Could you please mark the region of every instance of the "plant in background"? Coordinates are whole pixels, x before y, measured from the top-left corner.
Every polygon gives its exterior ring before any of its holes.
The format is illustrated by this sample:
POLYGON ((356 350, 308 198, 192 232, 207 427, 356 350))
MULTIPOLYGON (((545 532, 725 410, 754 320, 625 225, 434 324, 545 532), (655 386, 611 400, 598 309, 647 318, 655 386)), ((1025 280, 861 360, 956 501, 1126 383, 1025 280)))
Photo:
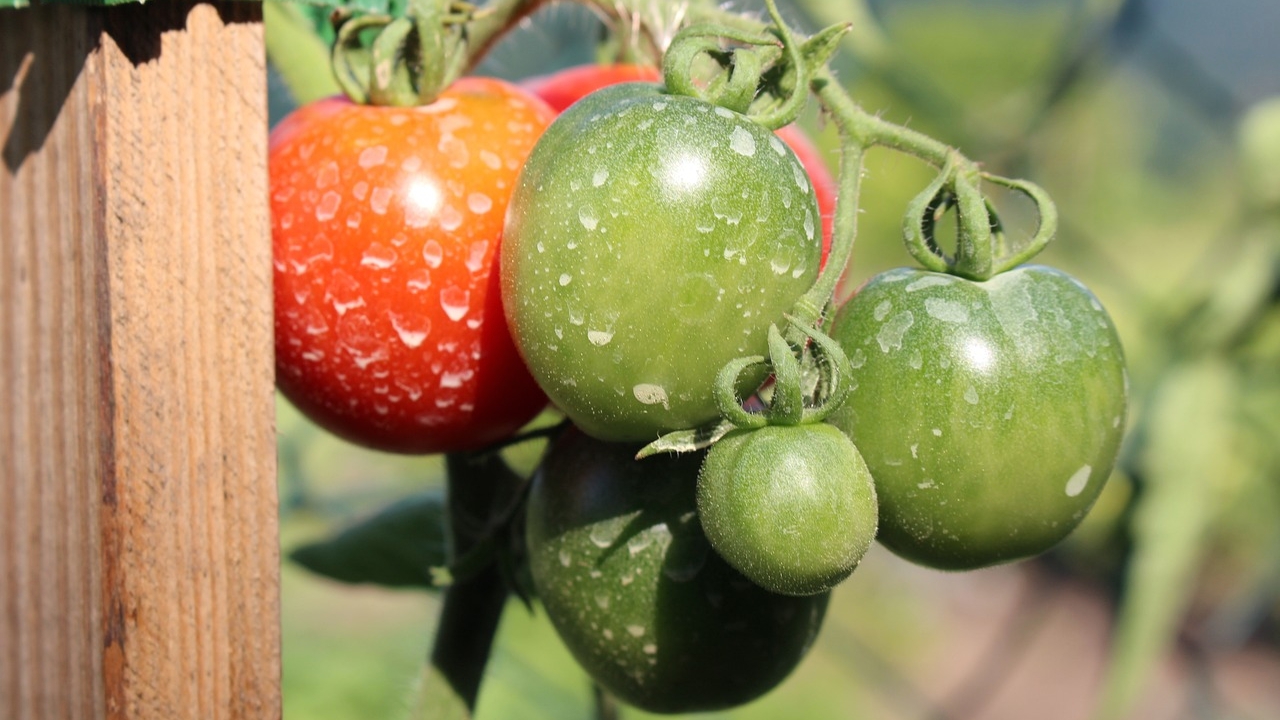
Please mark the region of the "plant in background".
MULTIPOLYGON (((529 146, 546 114, 517 93, 473 113, 463 103, 479 81, 461 75, 541 2, 508 0, 484 6, 415 0, 382 13, 336 13, 335 74, 351 98, 304 106, 272 134, 280 385, 302 410, 347 437, 390 450, 449 453, 447 510, 453 553, 423 584, 446 585, 439 635, 423 692, 423 711, 462 717, 472 710, 505 594, 536 595, 573 655, 605 690, 628 703, 663 713, 733 707, 772 689, 801 660, 820 628, 829 590, 852 574, 875 536, 901 556, 928 566, 967 570, 1047 551, 1073 529, 1096 499, 1119 452, 1128 401, 1123 356, 1112 321, 1088 289, 1061 271, 1025 265, 1054 235, 1058 215, 1037 186, 986 172, 952 147, 861 110, 827 65, 849 26, 843 22, 802 38, 768 2, 768 21, 701 4, 671 6, 657 16, 610 4, 586 3, 625 30, 626 47, 662 69, 662 83, 622 83, 583 93, 529 146), (877 276, 841 308, 833 297, 853 251, 865 152, 880 145, 933 165, 937 176, 906 209, 903 240, 922 267, 877 276), (840 133, 840 173, 826 261, 822 177, 773 132, 790 125, 811 101, 840 133), (1010 238, 987 191, 993 185, 1025 195, 1035 206, 1039 227, 1029 239, 1010 238), (503 445, 555 435, 531 481, 514 474, 496 453, 503 445), (559 426, 515 434, 537 408, 539 387, 566 417, 559 426), (944 250, 936 230, 949 212, 956 217, 955 251, 944 250), (522 359, 537 387, 526 392, 522 359)), ((298 556, 311 567, 336 575, 327 547, 359 563, 349 536, 298 556)))

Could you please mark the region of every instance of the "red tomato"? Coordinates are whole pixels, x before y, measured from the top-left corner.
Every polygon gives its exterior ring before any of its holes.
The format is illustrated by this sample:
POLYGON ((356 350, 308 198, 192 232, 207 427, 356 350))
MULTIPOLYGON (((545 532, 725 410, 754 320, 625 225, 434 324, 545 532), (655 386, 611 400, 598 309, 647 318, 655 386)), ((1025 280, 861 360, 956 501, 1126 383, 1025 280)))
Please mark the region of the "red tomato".
POLYGON ((277 387, 313 421, 348 440, 380 450, 419 453, 462 451, 478 448, 510 435, 543 408, 547 400, 527 372, 509 336, 501 304, 496 265, 504 215, 514 183, 527 155, 554 115, 544 103, 513 85, 492 79, 463 78, 431 105, 415 108, 361 106, 337 97, 306 105, 280 123, 270 136, 269 164, 274 264, 277 387))
MULTIPOLYGON (((649 66, 620 64, 622 65, 586 65, 567 68, 551 74, 525 79, 520 85, 544 100, 557 112, 561 112, 582 97, 594 91, 613 84, 636 81, 660 81, 662 72, 649 66)), ((791 124, 776 131, 778 136, 795 152, 808 174, 814 187, 822 222, 823 236, 823 263, 830 249, 836 198, 836 182, 820 152, 802 130, 791 124)))

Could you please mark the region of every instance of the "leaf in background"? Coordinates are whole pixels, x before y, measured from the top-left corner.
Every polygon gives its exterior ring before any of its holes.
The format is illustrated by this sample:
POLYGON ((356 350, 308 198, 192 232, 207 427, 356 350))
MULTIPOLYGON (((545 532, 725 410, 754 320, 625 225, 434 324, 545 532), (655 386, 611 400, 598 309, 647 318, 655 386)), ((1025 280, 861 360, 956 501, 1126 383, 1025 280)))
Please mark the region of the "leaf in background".
POLYGON ((1209 528, 1217 506, 1217 489, 1231 464, 1236 427, 1237 396, 1232 368, 1225 362, 1211 357, 1175 367, 1163 376, 1148 409, 1146 439, 1139 458, 1144 483, 1133 523, 1134 547, 1130 560, 1098 718, 1112 720, 1127 716, 1155 666, 1176 633, 1192 591, 1194 580, 1203 560, 1209 528))
POLYGON ((291 559, 314 573, 347 583, 369 583, 391 587, 435 588, 432 569, 447 565, 445 530, 445 498, 442 492, 432 491, 398 501, 366 520, 346 529, 330 539, 302 546, 290 553, 291 559))

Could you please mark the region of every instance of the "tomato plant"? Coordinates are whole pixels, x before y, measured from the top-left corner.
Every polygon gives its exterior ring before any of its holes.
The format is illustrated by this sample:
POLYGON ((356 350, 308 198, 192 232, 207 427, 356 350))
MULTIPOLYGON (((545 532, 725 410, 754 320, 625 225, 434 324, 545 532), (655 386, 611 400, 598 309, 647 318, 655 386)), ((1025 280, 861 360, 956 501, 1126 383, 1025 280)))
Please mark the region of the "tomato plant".
POLYGON ((524 167, 509 210, 501 267, 504 304, 516 343, 538 382, 559 408, 588 433, 607 440, 651 440, 663 431, 693 427, 718 416, 711 390, 716 373, 728 360, 764 349, 767 329, 814 283, 820 254, 813 188, 794 154, 776 136, 744 116, 690 97, 665 95, 653 84, 622 84, 593 93, 564 112, 542 138, 524 167))
POLYGON ((542 409, 546 400, 523 366, 507 332, 494 270, 507 203, 519 169, 553 113, 540 101, 507 82, 468 77, 455 83, 430 105, 414 108, 364 106, 337 97, 305 106, 278 125, 271 135, 269 165, 274 263, 277 382, 282 392, 311 419, 342 437, 377 449, 420 453, 475 449, 510 434, 542 409))
POLYGON ((1018 559, 1042 552, 1061 540, 1077 525, 1098 496, 1116 460, 1125 421, 1127 385, 1120 343, 1108 314, 1090 292, 1067 274, 1042 266, 1024 266, 981 282, 915 269, 895 269, 871 279, 836 315, 832 335, 849 353, 855 386, 846 404, 829 419, 852 437, 874 477, 880 508, 879 540, 895 553, 919 563, 944 569, 970 569, 1018 559))
MULTIPOLYGON (((562 112, 575 102, 590 93, 608 86, 625 82, 643 81, 658 82, 662 78, 658 69, 643 65, 619 64, 615 65, 586 65, 567 68, 548 75, 539 76, 522 81, 521 85, 543 99, 557 112, 562 112)), ((836 196, 835 181, 821 152, 801 129, 793 125, 787 125, 774 131, 793 151, 804 167, 814 188, 822 223, 823 249, 823 263, 830 249, 836 196)))
POLYGON ((555 442, 534 478, 527 512, 527 534, 530 563, 537 595, 562 639, 589 675, 615 696, 646 711, 670 713, 716 710, 742 704, 770 690, 789 674, 806 653, 820 628, 830 594, 792 597, 771 593, 746 580, 711 549, 700 527, 695 501, 695 483, 702 455, 695 454, 634 460, 635 445, 601 442, 571 429, 555 442))

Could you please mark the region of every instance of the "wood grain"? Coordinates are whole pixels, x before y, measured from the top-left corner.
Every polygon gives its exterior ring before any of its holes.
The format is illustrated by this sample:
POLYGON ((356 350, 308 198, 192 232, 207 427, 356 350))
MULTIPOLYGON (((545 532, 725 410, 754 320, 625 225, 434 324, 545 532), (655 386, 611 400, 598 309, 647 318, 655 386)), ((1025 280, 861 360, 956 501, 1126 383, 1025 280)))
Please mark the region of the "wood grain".
POLYGON ((0 400, 0 718, 33 718, 279 718, 278 546, 276 516, 270 249, 266 202, 266 97, 260 8, 251 3, 207 4, 179 1, 94 11, 54 6, 5 12, 0 30, 0 400))

